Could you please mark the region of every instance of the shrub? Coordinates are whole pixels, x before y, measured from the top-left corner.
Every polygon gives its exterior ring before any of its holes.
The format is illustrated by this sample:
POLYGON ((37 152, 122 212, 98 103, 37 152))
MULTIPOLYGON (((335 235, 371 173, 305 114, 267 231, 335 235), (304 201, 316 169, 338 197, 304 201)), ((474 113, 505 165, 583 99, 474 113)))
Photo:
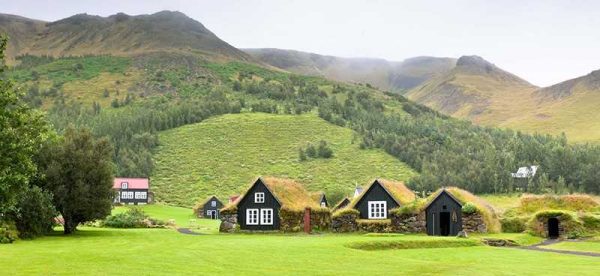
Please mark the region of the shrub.
POLYGON ((104 227, 123 228, 151 228, 162 227, 166 226, 166 222, 157 219, 149 218, 140 208, 129 208, 129 209, 123 213, 121 213, 107 217, 100 225, 104 227))
POLYGON ((419 200, 421 201, 415 201, 411 203, 398 208, 393 208, 395 209, 390 210, 390 214, 401 215, 414 214, 418 214, 422 212, 423 210, 424 205, 425 201, 419 200))
POLYGON ((0 221, 0 244, 12 243, 14 241, 18 238, 19 234, 17 229, 14 223, 12 222, 0 221))
POLYGON ((19 200, 17 205, 18 211, 14 216, 15 224, 19 232, 19 238, 32 238, 46 234, 52 230, 53 220, 57 213, 52 203, 52 195, 36 186, 28 190, 19 200))
POLYGON ((527 216, 508 216, 510 217, 505 217, 500 220, 501 222, 502 228, 502 232, 513 233, 520 233, 525 231, 527 227, 527 223, 531 218, 527 216))
POLYGON ((326 141, 322 140, 323 141, 320 141, 318 149, 318 156, 322 158, 331 158, 333 155, 333 151, 329 146, 326 141))
POLYGON ((466 204, 462 206, 462 212, 466 214, 472 214, 476 212, 477 212, 477 207, 474 203, 470 202, 467 202, 466 204))

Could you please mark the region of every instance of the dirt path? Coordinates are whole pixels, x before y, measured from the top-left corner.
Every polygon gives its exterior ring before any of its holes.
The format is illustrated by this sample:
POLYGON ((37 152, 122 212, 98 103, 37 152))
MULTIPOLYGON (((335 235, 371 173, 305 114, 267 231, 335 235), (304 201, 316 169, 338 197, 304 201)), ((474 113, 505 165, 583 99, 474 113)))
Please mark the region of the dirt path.
POLYGON ((196 232, 191 231, 189 228, 177 228, 177 231, 182 234, 193 235, 204 235, 204 234, 196 232))
POLYGON ((561 242, 563 242, 557 239, 548 239, 550 240, 546 240, 541 243, 529 246, 516 247, 520 249, 539 251, 544 252, 549 252, 562 254, 566 254, 582 256, 599 257, 600 257, 600 253, 589 252, 577 251, 565 250, 561 250, 545 248, 544 248, 540 246, 545 246, 555 244, 561 242))

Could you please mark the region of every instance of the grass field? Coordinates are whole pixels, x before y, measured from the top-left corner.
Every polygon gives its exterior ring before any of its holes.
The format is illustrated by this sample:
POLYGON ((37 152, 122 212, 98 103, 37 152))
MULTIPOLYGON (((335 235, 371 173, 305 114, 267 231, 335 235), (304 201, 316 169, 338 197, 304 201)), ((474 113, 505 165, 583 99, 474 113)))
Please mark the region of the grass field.
POLYGON ((151 178, 152 185, 157 200, 174 205, 190 207, 197 201, 210 195, 215 194, 225 201, 228 195, 240 193, 258 176, 271 175, 296 179, 306 184, 308 189, 313 191, 324 190, 330 195, 332 191, 343 191, 350 194, 356 185, 366 185, 369 180, 380 177, 398 180, 408 180, 414 173, 407 165, 378 149, 360 150, 358 141, 353 142, 353 132, 348 129, 333 125, 319 118, 315 114, 297 115, 276 115, 256 113, 245 113, 219 116, 200 123, 181 127, 160 133, 160 145, 155 155, 156 169, 151 178), (330 159, 310 159, 306 161, 299 161, 298 148, 309 143, 317 144, 321 140, 326 140, 333 150, 334 157, 330 159))
MULTIPOLYGON (((199 231, 205 233, 214 233, 218 232, 220 220, 199 219, 194 216, 192 209, 172 206, 150 204, 152 205, 143 205, 135 206, 135 208, 139 208, 143 210, 149 217, 165 221, 174 220, 177 226, 177 227, 192 228, 196 231, 199 231)), ((112 214, 115 214, 123 212, 129 208, 134 208, 133 206, 118 206, 113 209, 112 214)))
POLYGON ((599 275, 598 258, 565 255, 507 248, 496 248, 481 246, 417 249, 375 250, 361 250, 349 248, 348 244, 359 242, 383 242, 387 241, 417 243, 421 241, 451 241, 457 238, 436 238, 416 235, 394 235, 388 236, 323 234, 319 235, 245 234, 183 235, 171 229, 113 229, 83 228, 73 236, 63 236, 58 232, 53 235, 30 241, 18 241, 14 244, 0 245, 0 265, 3 275, 57 274, 64 275, 112 275, 235 274, 270 275, 279 274, 340 275, 457 275, 599 275))
POLYGON ((600 239, 594 239, 596 240, 582 241, 567 241, 554 244, 545 247, 547 248, 563 250, 581 251, 586 252, 591 252, 600 253, 600 239))

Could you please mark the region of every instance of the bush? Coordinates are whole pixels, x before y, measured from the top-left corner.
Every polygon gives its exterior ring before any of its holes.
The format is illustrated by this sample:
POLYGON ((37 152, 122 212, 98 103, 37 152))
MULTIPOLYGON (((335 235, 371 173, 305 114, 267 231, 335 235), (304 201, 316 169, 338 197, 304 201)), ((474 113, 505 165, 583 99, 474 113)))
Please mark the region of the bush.
POLYGON ((505 217, 501 219, 502 231, 502 232, 513 233, 521 233, 525 231, 527 226, 527 222, 531 219, 527 216, 519 216, 521 217, 513 216, 509 217, 505 217))
POLYGON ((326 141, 322 140, 323 141, 320 141, 318 149, 318 156, 322 158, 326 158, 327 159, 333 157, 333 151, 328 145, 326 141))
POLYGON ((476 212, 477 212, 477 207, 474 203, 470 202, 467 202, 466 204, 462 206, 462 212, 466 214, 472 214, 476 212))
POLYGON ((148 217, 141 209, 137 208, 129 208, 126 212, 110 216, 105 219, 101 224, 103 227, 124 228, 148 228, 165 227, 166 223, 163 221, 151 218, 148 217))
POLYGON ((4 222, 0 221, 0 244, 12 243, 14 241, 18 238, 19 234, 17 229, 14 223, 12 222, 4 222))
POLYGON ((346 215, 354 215, 359 216, 360 214, 361 213, 357 210, 350 208, 345 208, 339 210, 334 213, 333 212, 332 218, 335 218, 340 217, 346 215))
POLYGON ((14 216, 15 223, 18 230, 20 238, 32 238, 46 234, 52 230, 53 220, 57 213, 52 203, 52 195, 35 186, 28 190, 20 199, 17 205, 18 211, 14 216))

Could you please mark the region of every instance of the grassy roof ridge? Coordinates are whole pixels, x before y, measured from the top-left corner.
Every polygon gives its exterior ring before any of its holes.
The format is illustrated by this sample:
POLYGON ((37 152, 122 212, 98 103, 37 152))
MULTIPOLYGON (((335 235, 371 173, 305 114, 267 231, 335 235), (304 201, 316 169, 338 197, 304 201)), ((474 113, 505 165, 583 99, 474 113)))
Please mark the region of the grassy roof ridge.
POLYGON ((411 190, 407 188, 404 182, 379 178, 369 181, 369 183, 363 190, 361 194, 357 197, 353 198, 349 204, 348 203, 348 208, 354 208, 355 206, 363 197, 375 183, 379 183, 400 205, 406 205, 416 200, 416 196, 411 190))
POLYGON ((294 211, 300 211, 306 208, 317 209, 321 208, 317 202, 313 200, 311 193, 308 192, 302 184, 291 179, 268 176, 261 177, 256 178, 241 196, 236 199, 233 203, 229 204, 222 209, 222 211, 230 211, 235 209, 239 203, 246 195, 249 190, 260 180, 275 197, 281 205, 281 209, 286 209, 294 211))

